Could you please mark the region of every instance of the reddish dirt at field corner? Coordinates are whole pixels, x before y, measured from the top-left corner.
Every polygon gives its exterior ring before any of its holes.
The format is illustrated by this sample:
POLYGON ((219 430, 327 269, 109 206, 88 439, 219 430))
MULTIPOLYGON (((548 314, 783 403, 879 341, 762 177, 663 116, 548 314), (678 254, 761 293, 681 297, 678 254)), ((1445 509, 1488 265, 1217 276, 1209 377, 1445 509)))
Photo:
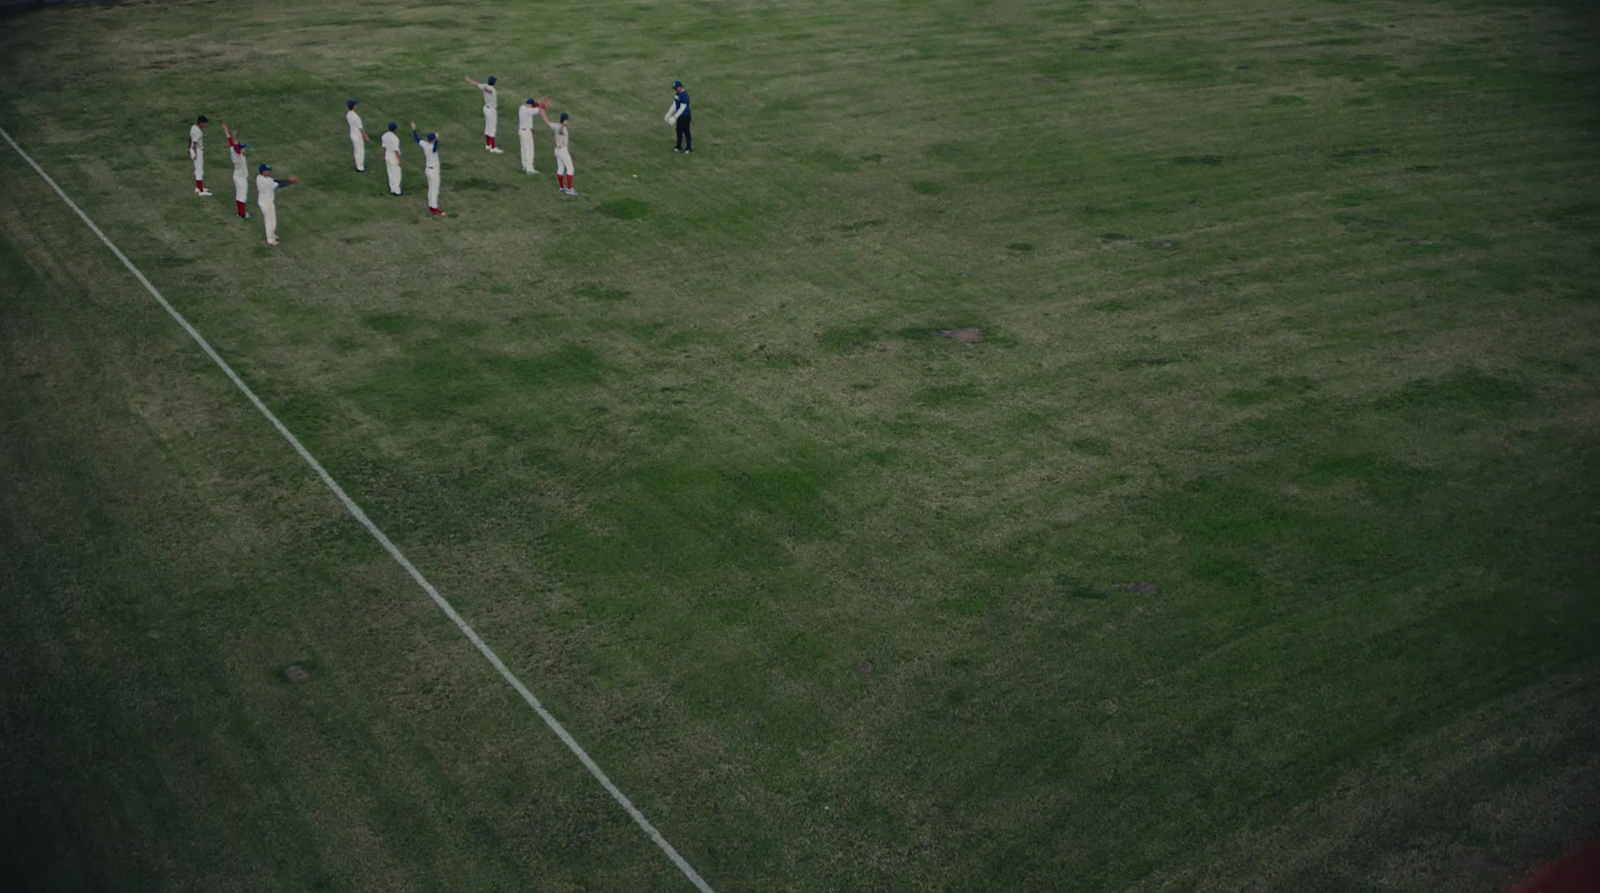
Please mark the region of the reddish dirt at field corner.
POLYGON ((1526 881, 1508 888, 1507 893, 1595 893, 1600 890, 1600 838, 1570 852, 1565 856, 1546 866, 1526 881))

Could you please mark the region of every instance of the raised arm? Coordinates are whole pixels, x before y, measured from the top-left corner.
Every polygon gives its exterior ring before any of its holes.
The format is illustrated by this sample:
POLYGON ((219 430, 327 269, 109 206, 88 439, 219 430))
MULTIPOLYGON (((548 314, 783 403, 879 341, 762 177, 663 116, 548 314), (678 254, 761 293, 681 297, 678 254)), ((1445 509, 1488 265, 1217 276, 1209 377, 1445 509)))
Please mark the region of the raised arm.
POLYGON ((414 140, 419 146, 423 142, 419 135, 414 120, 408 123, 410 123, 411 132, 414 140))
POLYGON ((481 89, 481 84, 469 76, 465 78, 468 83, 476 87, 481 89))

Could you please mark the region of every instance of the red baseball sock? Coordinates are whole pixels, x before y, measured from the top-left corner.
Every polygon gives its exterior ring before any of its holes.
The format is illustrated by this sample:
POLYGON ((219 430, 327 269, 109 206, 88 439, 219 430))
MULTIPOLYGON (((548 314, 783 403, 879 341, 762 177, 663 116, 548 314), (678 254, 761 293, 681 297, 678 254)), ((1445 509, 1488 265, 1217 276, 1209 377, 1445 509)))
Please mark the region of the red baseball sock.
POLYGON ((238 216, 243 217, 247 216, 247 210, 246 203, 243 201, 236 200, 236 205, 238 216))
POLYGON ((195 183, 197 191, 204 191, 204 185, 202 180, 196 179, 195 183))
POLYGON ((493 147, 494 138, 485 134, 485 139, 486 147, 493 147))

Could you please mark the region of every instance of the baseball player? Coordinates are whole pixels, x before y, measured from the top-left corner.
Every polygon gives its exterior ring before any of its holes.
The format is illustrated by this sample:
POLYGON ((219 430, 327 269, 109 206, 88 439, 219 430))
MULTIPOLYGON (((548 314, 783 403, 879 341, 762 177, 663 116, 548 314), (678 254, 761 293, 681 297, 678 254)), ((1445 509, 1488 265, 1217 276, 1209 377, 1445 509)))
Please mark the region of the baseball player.
POLYGON ((483 109, 484 119, 485 146, 488 151, 495 154, 503 154, 503 150, 498 149, 496 140, 497 118, 496 77, 490 76, 485 83, 478 82, 469 77, 465 80, 482 91, 484 103, 483 109))
POLYGON ((276 227, 275 194, 277 190, 293 185, 299 182, 295 176, 284 179, 276 179, 270 176, 271 166, 266 164, 260 164, 256 183, 258 206, 262 213, 266 236, 266 243, 270 246, 277 246, 282 244, 277 238, 276 227))
POLYGON ((230 155, 233 166, 233 182, 235 187, 237 215, 242 219, 249 219, 247 207, 249 184, 248 166, 245 154, 246 143, 239 141, 240 134, 236 131, 230 131, 224 122, 222 126, 230 149, 230 155))
POLYGON ((204 187, 204 159, 203 150, 205 129, 208 125, 208 118, 201 114, 190 128, 189 137, 188 153, 193 163, 196 196, 209 196, 213 194, 204 187))
POLYGON ((387 172, 389 193, 398 196, 403 194, 401 186, 401 171, 402 165, 400 140, 397 134, 398 125, 394 122, 389 122, 387 130, 382 136, 380 141, 387 172))
POLYGON ((675 81, 673 85, 674 94, 673 103, 665 116, 666 122, 676 124, 676 142, 675 151, 684 152, 692 152, 692 147, 690 98, 681 81, 675 81))
POLYGON ((349 128, 349 135, 353 148, 355 169, 359 172, 365 172, 365 144, 371 142, 364 129, 363 122, 356 110, 358 101, 350 98, 347 102, 347 112, 346 117, 349 128))
POLYGON ((542 120, 554 132, 554 153, 556 164, 558 187, 562 193, 572 196, 580 194, 572 186, 574 169, 569 150, 568 114, 564 112, 559 116, 559 123, 553 123, 549 121, 544 109, 540 107, 538 112, 542 120))
POLYGON ((429 210, 432 215, 441 217, 445 214, 439 208, 440 170, 438 152, 439 145, 436 132, 429 132, 425 141, 419 134, 414 121, 410 122, 413 138, 421 148, 425 157, 425 175, 428 190, 427 197, 429 210))
POLYGON ((518 118, 518 131, 521 153, 521 170, 527 174, 538 174, 535 163, 533 128, 535 114, 541 107, 541 103, 530 97, 519 109, 518 118))

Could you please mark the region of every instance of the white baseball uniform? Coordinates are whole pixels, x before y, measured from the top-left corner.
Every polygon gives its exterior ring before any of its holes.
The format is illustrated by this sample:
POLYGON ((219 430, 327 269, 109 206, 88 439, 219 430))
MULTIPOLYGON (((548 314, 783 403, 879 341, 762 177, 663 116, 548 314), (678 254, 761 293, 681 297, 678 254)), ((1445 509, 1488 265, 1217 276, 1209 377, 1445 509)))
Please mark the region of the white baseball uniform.
POLYGON ((425 176, 427 183, 427 201, 429 209, 438 209, 440 186, 440 166, 438 154, 437 143, 423 140, 419 142, 425 157, 425 176))
POLYGON ((204 157, 203 153, 204 131, 197 123, 190 127, 188 153, 193 162, 194 178, 198 183, 203 182, 204 176, 204 157))
POLYGON ((497 133, 497 92, 495 86, 486 83, 482 83, 478 85, 483 94, 484 100, 483 112, 484 116, 484 133, 486 137, 495 137, 497 133))
POLYGON ((258 198, 258 206, 262 214, 267 244, 273 244, 277 242, 276 226, 277 222, 275 207, 275 194, 277 190, 289 184, 285 181, 280 181, 260 172, 256 178, 256 186, 258 198))
POLYGON ((546 122, 554 134, 554 154, 557 164, 557 176, 575 174, 574 166, 569 151, 569 135, 565 123, 546 122))
MULTIPOLYGON (((234 142, 230 139, 230 154, 233 166, 232 177, 236 195, 236 202, 242 206, 248 199, 249 180, 248 171, 248 163, 243 150, 234 142)), ((241 216, 243 211, 241 207, 241 216)))
POLYGON ((526 173, 537 173, 535 161, 533 130, 533 125, 536 115, 536 109, 530 105, 525 103, 519 107, 518 118, 518 133, 521 150, 521 168, 526 173))
POLYGON ((349 125, 349 136, 353 147, 355 168, 359 171, 365 171, 365 142, 363 138, 363 122, 353 107, 347 111, 346 119, 349 125))
POLYGON ((398 195, 402 194, 401 181, 401 166, 400 157, 401 150, 400 141, 395 131, 386 131, 380 139, 382 149, 388 177, 389 190, 391 194, 398 195))

